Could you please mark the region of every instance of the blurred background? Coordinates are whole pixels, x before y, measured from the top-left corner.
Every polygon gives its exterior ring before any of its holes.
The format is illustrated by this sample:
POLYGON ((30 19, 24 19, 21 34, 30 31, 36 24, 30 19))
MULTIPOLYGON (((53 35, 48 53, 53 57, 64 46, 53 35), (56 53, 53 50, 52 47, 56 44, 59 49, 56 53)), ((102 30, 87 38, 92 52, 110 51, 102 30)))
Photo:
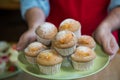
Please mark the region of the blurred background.
POLYGON ((3 40, 11 42, 17 42, 20 36, 23 32, 27 30, 27 25, 26 27, 25 23, 22 18, 20 12, 20 4, 19 0, 0 0, 0 40, 3 40))
MULTIPOLYGON (((20 4, 19 0, 0 0, 0 41, 15 42, 16 42, 20 39, 19 38, 22 34, 24 32, 27 30, 27 26, 25 22, 22 18, 20 12, 20 4)), ((115 55, 115 57, 111 62, 104 70, 97 74, 86 78, 84 79, 85 78, 81 79, 75 79, 78 80, 120 80, 120 64, 117 63, 120 63, 120 56, 118 53, 116 57, 115 55)), ((18 75, 10 77, 3 79, 1 80, 21 80, 22 77, 22 80, 47 80, 45 79, 39 79, 35 77, 29 75, 23 72, 19 73, 18 75)), ((119 36, 120 38, 120 33, 119 36)))

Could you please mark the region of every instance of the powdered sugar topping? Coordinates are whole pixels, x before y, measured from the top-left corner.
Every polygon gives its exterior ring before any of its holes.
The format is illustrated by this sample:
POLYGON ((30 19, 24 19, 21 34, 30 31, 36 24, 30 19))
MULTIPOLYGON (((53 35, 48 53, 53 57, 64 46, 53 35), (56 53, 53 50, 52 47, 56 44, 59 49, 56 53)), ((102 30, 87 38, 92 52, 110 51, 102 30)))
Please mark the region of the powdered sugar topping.
POLYGON ((80 46, 76 49, 84 52, 88 52, 89 48, 84 46, 80 46))
POLYGON ((64 38, 66 38, 66 34, 74 34, 72 32, 67 30, 65 30, 58 32, 58 33, 56 37, 56 40, 60 40, 64 38))
POLYGON ((66 23, 70 23, 76 20, 69 18, 67 19, 66 19, 62 22, 61 22, 60 26, 61 26, 66 23))
POLYGON ((54 24, 47 22, 45 22, 42 26, 41 24, 40 31, 41 29, 44 33, 45 34, 50 34, 52 32, 54 32, 52 31, 56 28, 54 24))

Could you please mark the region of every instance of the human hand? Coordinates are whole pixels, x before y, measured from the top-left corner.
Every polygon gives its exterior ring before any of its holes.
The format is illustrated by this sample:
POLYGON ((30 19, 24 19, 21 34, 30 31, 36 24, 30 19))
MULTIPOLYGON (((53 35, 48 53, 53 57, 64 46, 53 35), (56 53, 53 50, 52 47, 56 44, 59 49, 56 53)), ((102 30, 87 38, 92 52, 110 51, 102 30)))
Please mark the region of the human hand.
POLYGON ((30 43, 36 40, 36 36, 35 31, 34 29, 30 29, 24 33, 20 38, 17 44, 17 50, 22 50, 30 43))
POLYGON ((107 24, 103 24, 105 25, 100 25, 93 34, 94 37, 97 42, 101 45, 102 45, 103 48, 105 52, 111 56, 112 59, 114 56, 117 52, 119 48, 119 47, 114 37, 111 32, 111 30, 108 26, 107 24))

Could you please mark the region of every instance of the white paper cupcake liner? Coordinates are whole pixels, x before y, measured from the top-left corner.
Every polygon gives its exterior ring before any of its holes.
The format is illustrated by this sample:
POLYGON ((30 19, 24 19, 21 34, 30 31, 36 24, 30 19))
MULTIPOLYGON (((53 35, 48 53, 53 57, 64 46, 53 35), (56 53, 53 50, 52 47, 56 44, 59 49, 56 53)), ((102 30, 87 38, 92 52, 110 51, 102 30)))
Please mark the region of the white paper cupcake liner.
POLYGON ((93 65, 94 60, 93 62, 93 60, 88 62, 77 62, 73 60, 72 59, 72 64, 74 69, 77 70, 83 71, 86 70, 90 69, 93 65))
POLYGON ((26 60, 31 64, 36 64, 36 57, 30 57, 25 55, 26 60))
POLYGON ((45 45, 50 45, 51 41, 51 40, 40 38, 42 37, 37 36, 37 41, 43 43, 45 45))
POLYGON ((61 48, 54 47, 57 52, 61 55, 63 56, 67 56, 71 54, 75 51, 76 47, 76 45, 74 46, 69 48, 63 49, 59 49, 61 48))
POLYGON ((64 57, 62 64, 62 67, 70 67, 71 65, 71 61, 69 60, 69 56, 65 57, 64 57))
POLYGON ((1 74, 5 71, 6 67, 6 62, 2 62, 0 65, 0 74, 1 74))
POLYGON ((42 72, 44 74, 54 74, 59 72, 60 71, 61 63, 51 66, 46 66, 38 65, 40 70, 40 72, 42 72))

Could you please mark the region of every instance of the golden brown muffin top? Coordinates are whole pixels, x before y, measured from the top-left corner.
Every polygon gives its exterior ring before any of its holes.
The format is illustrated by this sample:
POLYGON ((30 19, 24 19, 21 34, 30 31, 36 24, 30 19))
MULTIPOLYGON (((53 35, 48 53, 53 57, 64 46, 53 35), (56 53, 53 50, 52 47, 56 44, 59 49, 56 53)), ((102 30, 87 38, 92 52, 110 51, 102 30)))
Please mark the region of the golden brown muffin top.
POLYGON ((73 19, 67 18, 69 19, 64 19, 66 20, 62 21, 59 27, 59 31, 64 30, 69 30, 73 32, 74 32, 81 28, 81 26, 79 22, 73 19))
POLYGON ((63 60, 62 56, 59 55, 56 51, 51 49, 52 50, 47 50, 41 51, 37 57, 37 62, 39 65, 50 66, 61 63, 63 60))
POLYGON ((53 46, 54 46, 58 48, 68 48, 73 46, 76 45, 77 41, 77 39, 74 33, 70 31, 66 30, 62 30, 64 31, 59 31, 52 42, 53 42, 53 46))
POLYGON ((39 26, 38 27, 36 30, 36 34, 40 37, 46 39, 50 39, 50 40, 54 38, 54 37, 57 33, 57 29, 54 24, 53 24, 49 22, 45 22, 45 23, 39 26))
POLYGON ((79 46, 78 48, 77 46, 76 52, 75 50, 74 54, 71 55, 71 59, 77 62, 87 62, 92 60, 96 58, 96 54, 93 50, 88 47, 83 46, 79 46))
POLYGON ((29 44, 28 47, 26 47, 24 51, 25 53, 25 55, 33 57, 36 57, 40 51, 47 49, 47 47, 41 43, 39 42, 33 42, 29 44))
POLYGON ((92 49, 96 47, 96 45, 95 41, 91 36, 87 35, 82 35, 78 40, 78 46, 86 46, 92 49))

